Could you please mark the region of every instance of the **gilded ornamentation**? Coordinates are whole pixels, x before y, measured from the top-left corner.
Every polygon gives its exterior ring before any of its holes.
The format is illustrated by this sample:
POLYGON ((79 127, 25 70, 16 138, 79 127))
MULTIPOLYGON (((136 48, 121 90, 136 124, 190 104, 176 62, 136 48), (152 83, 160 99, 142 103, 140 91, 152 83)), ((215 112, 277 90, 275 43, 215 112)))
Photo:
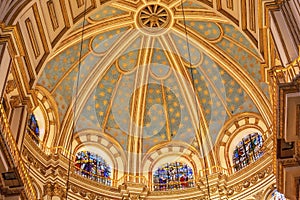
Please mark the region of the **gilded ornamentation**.
POLYGON ((239 192, 241 192, 243 188, 242 184, 239 184, 234 187, 235 192, 241 193, 239 192))
POLYGON ((249 181, 246 181, 243 183, 243 187, 246 188, 250 186, 250 182, 249 181))
POLYGON ((87 195, 86 191, 82 190, 78 193, 83 197, 86 197, 87 195))
POLYGON ((95 200, 96 199, 96 195, 91 193, 87 195, 90 200, 95 200))
POLYGON ((130 194, 129 200, 136 200, 140 199, 138 194, 130 194))
POLYGON ((253 176, 252 176, 250 180, 251 183, 254 184, 258 181, 258 175, 257 174, 253 176))
POLYGON ((299 57, 292 62, 292 63, 285 67, 280 66, 278 67, 274 67, 272 70, 273 73, 277 81, 277 83, 290 83, 294 81, 297 76, 299 76, 299 72, 300 66, 299 62, 300 60, 300 55, 299 57))
POLYGON ((226 195, 227 191, 226 187, 223 186, 219 186, 219 194, 222 196, 226 195))
MULTIPOLYGON (((151 5, 146 8, 145 6, 143 13, 141 10, 141 13, 139 17, 140 18, 143 25, 146 30, 147 26, 149 28, 164 27, 165 25, 165 19, 168 19, 168 16, 164 14, 162 16, 160 13, 167 13, 168 15, 168 10, 165 12, 161 9, 155 6, 155 5, 151 5)), ((56 173, 50 174, 54 176, 60 175, 59 179, 60 178, 64 179, 66 174, 62 169, 59 168, 52 171, 58 171, 57 175, 56 173)), ((54 156, 50 158, 50 164, 49 166, 52 167, 51 162, 56 161, 55 164, 60 162, 64 162, 64 160, 59 156, 54 156)), ((46 163, 42 163, 44 161, 40 161, 42 164, 40 165, 36 163, 40 163, 38 162, 33 162, 33 166, 41 169, 40 172, 43 173, 42 166, 46 165, 44 164, 46 163)), ((89 180, 83 178, 78 180, 83 181, 84 181, 87 185, 91 183, 91 185, 98 185, 89 180)), ((258 181, 246 181, 248 182, 244 182, 243 188, 248 187, 248 185, 256 183, 258 181)), ((258 179, 264 178, 264 176, 260 174, 258 174, 258 179)), ((216 192, 215 191, 216 188, 212 187, 212 192, 216 192)), ((71 175, 72 177, 76 177, 76 175, 72 174, 71 175)), ((35 14, 38 16, 38 9, 35 14)), ((107 188, 108 191, 114 189, 108 188, 107 188)), ((88 191, 84 194, 89 195, 88 191)), ((241 182, 238 187, 241 187, 241 182)), ((56 40, 59 41, 59 38, 56 40)), ((227 174, 226 176, 223 177, 227 177, 227 174)), ((69 10, 66 11, 69 12, 69 10)), ((134 195, 133 198, 135 198, 134 195)), ((47 164, 48 167, 48 162, 47 164)))
POLYGON ((44 195, 51 197, 54 196, 62 198, 65 197, 65 188, 61 185, 57 183, 55 183, 47 182, 44 186, 44 195))
POLYGON ((44 187, 44 194, 50 196, 52 195, 52 187, 51 183, 48 182, 44 187))
POLYGON ((241 182, 236 184, 228 189, 227 192, 228 195, 231 196, 236 192, 239 193, 243 191, 244 189, 248 189, 248 188, 253 186, 258 183, 262 180, 264 180, 267 176, 268 175, 272 174, 272 164, 269 164, 268 166, 263 169, 259 171, 253 175, 248 179, 242 183, 241 182))
POLYGON ((67 173, 67 171, 63 169, 58 168, 60 169, 57 170, 60 177, 66 177, 67 173))
POLYGON ((155 33, 157 33, 163 29, 167 28, 167 27, 170 22, 170 17, 171 17, 169 12, 164 6, 155 4, 149 4, 142 8, 139 12, 137 18, 137 23, 141 28, 146 29, 146 32, 155 33))
POLYGON ((15 88, 16 90, 16 85, 14 80, 11 80, 7 81, 6 89, 6 93, 8 94, 11 93, 15 88))
POLYGON ((262 172, 258 173, 258 178, 261 179, 265 177, 265 172, 262 172))
POLYGON ((10 98, 10 102, 12 106, 12 107, 16 107, 16 106, 20 105, 21 101, 20 102, 20 97, 18 96, 13 96, 10 98))
MULTIPOLYGON (((268 175, 272 173, 272 166, 270 165, 259 171, 246 181, 244 180, 232 186, 227 190, 224 186, 219 188, 220 195, 227 195, 231 196, 235 193, 239 193, 257 183, 268 175)), ((88 185, 92 185, 96 187, 102 188, 106 191, 109 191, 114 193, 120 191, 111 187, 103 185, 91 180, 85 178, 71 172, 71 177, 77 179, 78 181, 88 183, 88 185)), ((72 192, 77 193, 84 197, 87 197, 91 199, 99 199, 100 197, 93 192, 89 191, 83 187, 72 184, 70 186, 72 192)), ((42 163, 36 159, 36 155, 35 157, 25 148, 23 151, 23 156, 28 160, 30 160, 34 167, 37 167, 38 170, 44 168, 42 163)), ((185 193, 185 190, 181 190, 179 191, 170 191, 152 192, 151 194, 156 196, 169 194, 168 195, 180 194, 181 195, 185 193)), ((202 193, 203 183, 198 182, 196 183, 199 187, 189 189, 189 191, 194 192, 199 191, 199 199, 203 195, 202 193)), ((63 196, 63 189, 60 191, 59 189, 59 185, 51 186, 52 190, 56 190, 56 193, 60 192, 63 196)), ((57 174, 64 174, 67 172, 62 168, 58 168, 54 171, 57 171, 57 174)), ((217 192, 218 188, 212 185, 211 190, 211 194, 215 194, 217 192)), ((67 162, 62 156, 58 155, 58 161, 67 162)), ((49 193, 49 184, 47 189, 45 186, 45 192, 49 193)), ((50 158, 47 162, 51 162, 52 158, 54 161, 53 157, 47 157, 50 158)), ((219 180, 220 179, 227 176, 219 176, 219 180)), ((66 178, 66 176, 61 176, 62 178, 66 178)), ((33 143, 32 145, 38 146, 33 143)), ((109 193, 106 194, 109 195, 109 193)))
MULTIPOLYGON (((6 147, 4 151, 4 153, 9 151, 11 160, 13 160, 19 164, 13 166, 17 167, 16 168, 24 185, 25 192, 28 198, 35 200, 36 198, 36 193, 34 189, 29 175, 27 170, 20 153, 19 148, 15 140, 12 132, 10 128, 10 123, 9 125, 8 120, 2 104, 0 104, 0 129, 2 137, 1 138, 5 141, 6 147)), ((0 144, 2 144, 1 139, 0 144)), ((9 161, 7 162, 10 162, 10 158, 9 161)))
POLYGON ((254 198, 257 199, 263 199, 263 192, 261 192, 263 191, 259 192, 253 195, 254 198))
POLYGON ((45 167, 41 166, 40 169, 41 174, 44 175, 46 174, 47 170, 45 167))
POLYGON ((75 193, 78 193, 79 191, 78 187, 74 186, 76 185, 71 184, 70 186, 71 190, 75 193))
POLYGON ((54 183, 54 185, 52 185, 53 189, 52 190, 52 195, 57 196, 61 196, 61 187, 58 183, 54 183))
POLYGON ((227 193, 229 196, 234 194, 234 190, 235 189, 231 188, 227 190, 227 193))
POLYGON ((213 194, 217 192, 218 191, 218 187, 216 186, 214 186, 210 188, 210 192, 213 194))

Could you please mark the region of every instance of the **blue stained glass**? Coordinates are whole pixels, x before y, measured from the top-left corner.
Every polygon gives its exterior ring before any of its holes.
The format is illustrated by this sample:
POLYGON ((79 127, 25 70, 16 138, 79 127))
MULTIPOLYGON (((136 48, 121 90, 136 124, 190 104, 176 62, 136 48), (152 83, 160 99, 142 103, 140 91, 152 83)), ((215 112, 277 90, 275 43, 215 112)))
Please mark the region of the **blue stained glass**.
POLYGON ((29 116, 28 125, 29 129, 31 130, 31 134, 32 138, 37 144, 39 143, 39 139, 40 133, 38 122, 34 114, 32 114, 29 116))
POLYGON ((271 200, 286 200, 286 198, 285 198, 284 194, 281 193, 276 190, 272 193, 272 197, 271 200))
POLYGON ((39 128, 38 123, 34 114, 31 114, 29 119, 28 124, 29 127, 36 135, 37 136, 39 137, 39 128))
POLYGON ((81 151, 76 154, 75 159, 75 164, 74 162, 76 172, 81 175, 92 180, 102 183, 106 185, 111 185, 111 169, 110 167, 102 157, 94 153, 87 151, 81 151))
POLYGON ((262 156, 263 154, 262 148, 263 144, 262 136, 260 134, 256 133, 252 133, 243 138, 238 144, 235 148, 232 156, 233 162, 234 171, 238 171, 242 169, 248 165, 254 162, 262 156))
POLYGON ((182 189, 187 188, 194 187, 194 181, 193 170, 187 165, 179 162, 175 162, 173 163, 169 163, 165 164, 157 169, 153 174, 153 179, 154 187, 153 187, 155 191, 171 190, 176 189, 182 189))

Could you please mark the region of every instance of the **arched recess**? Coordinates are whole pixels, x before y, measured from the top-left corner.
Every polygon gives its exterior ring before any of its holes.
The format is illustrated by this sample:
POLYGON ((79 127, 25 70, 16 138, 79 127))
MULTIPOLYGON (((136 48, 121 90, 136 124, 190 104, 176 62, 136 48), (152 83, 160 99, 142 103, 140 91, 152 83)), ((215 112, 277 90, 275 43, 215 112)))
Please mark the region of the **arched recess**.
POLYGON ((78 133, 76 133, 73 137, 72 150, 71 154, 75 156, 78 151, 85 150, 90 151, 97 154, 106 160, 111 167, 112 171, 112 177, 114 180, 118 180, 124 176, 124 172, 126 171, 127 161, 126 155, 122 148, 120 144, 110 136, 95 130, 85 130, 78 133))
POLYGON ((226 169, 231 173, 233 172, 232 166, 233 160, 232 162, 232 157, 234 149, 238 143, 240 141, 249 134, 257 132, 262 136, 264 143, 264 148, 266 148, 266 144, 267 140, 271 135, 270 127, 267 127, 261 116, 255 113, 245 113, 236 116, 226 123, 218 136, 216 146, 215 144, 215 149, 218 161, 220 166, 226 169))
POLYGON ((42 139, 41 137, 44 146, 50 148, 56 146, 55 142, 56 138, 60 125, 58 118, 58 113, 56 104, 52 97, 47 90, 46 91, 43 87, 37 86, 35 91, 37 98, 38 102, 38 106, 34 109, 38 109, 37 108, 42 111, 44 117, 45 123, 44 137, 42 139))
POLYGON ((32 184, 36 194, 36 196, 38 200, 42 199, 42 197, 43 193, 41 188, 37 182, 35 182, 32 178, 31 181, 32 179, 32 184))
POLYGON ((194 176, 194 180, 198 180, 200 175, 200 171, 204 168, 202 163, 203 163, 202 157, 195 148, 187 144, 179 142, 173 142, 171 143, 161 144, 153 147, 147 152, 143 158, 142 163, 142 170, 141 174, 147 179, 148 179, 148 183, 153 183, 153 172, 159 167, 167 163, 177 162, 181 162, 186 164, 192 168, 194 176))
POLYGON ((263 196, 264 198, 262 199, 267 200, 271 200, 273 192, 274 192, 275 189, 276 191, 275 187, 271 187, 267 188, 264 192, 263 196))

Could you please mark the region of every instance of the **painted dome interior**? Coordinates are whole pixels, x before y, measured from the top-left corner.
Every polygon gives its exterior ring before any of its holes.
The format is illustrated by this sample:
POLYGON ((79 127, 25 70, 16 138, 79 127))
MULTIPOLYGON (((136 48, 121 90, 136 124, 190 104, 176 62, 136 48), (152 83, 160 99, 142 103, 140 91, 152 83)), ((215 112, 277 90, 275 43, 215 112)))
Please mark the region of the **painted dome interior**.
POLYGON ((60 132, 68 132, 73 127, 75 133, 88 132, 97 132, 112 140, 126 152, 132 136, 140 138, 142 142, 140 152, 145 154, 158 145, 178 143, 188 146, 200 151, 200 139, 204 138, 207 152, 214 147, 223 125, 235 116, 245 113, 254 113, 259 115, 265 112, 263 107, 257 105, 270 105, 267 85, 264 81, 264 72, 260 65, 261 59, 260 55, 256 48, 251 42, 232 22, 217 14, 204 4, 191 0, 185 1, 181 6, 181 1, 162 0, 158 2, 146 1, 124 0, 106 4, 96 11, 87 14, 84 21, 79 21, 68 34, 51 57, 44 66, 37 83, 37 88, 50 96, 57 107, 56 112, 60 132), (70 119, 74 119, 74 125, 70 123, 70 119))

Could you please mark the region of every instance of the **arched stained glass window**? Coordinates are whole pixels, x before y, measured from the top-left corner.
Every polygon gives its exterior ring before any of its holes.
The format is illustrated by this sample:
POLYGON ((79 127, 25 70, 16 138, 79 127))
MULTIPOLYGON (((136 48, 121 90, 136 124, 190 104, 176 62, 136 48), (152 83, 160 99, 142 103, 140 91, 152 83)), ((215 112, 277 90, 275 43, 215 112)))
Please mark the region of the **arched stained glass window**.
POLYGON ((257 133, 252 133, 243 138, 242 139, 235 148, 233 154, 233 166, 235 171, 238 171, 250 164, 254 162, 263 155, 262 147, 263 145, 263 140, 261 135, 257 133))
POLYGON ((184 164, 180 162, 175 162, 173 163, 168 163, 159 168, 155 171, 153 175, 154 189, 156 191, 168 190, 177 189, 182 189, 192 187, 194 186, 194 179, 193 170, 186 164, 184 164))
POLYGON ((92 180, 102 183, 106 185, 111 185, 111 169, 110 167, 102 157, 94 153, 87 151, 81 151, 76 154, 75 160, 75 164, 76 172, 81 175, 92 180))
POLYGON ((30 135, 31 133, 32 138, 37 144, 39 143, 39 139, 40 133, 39 126, 36 118, 34 114, 31 114, 28 121, 28 126, 30 130, 30 135))

